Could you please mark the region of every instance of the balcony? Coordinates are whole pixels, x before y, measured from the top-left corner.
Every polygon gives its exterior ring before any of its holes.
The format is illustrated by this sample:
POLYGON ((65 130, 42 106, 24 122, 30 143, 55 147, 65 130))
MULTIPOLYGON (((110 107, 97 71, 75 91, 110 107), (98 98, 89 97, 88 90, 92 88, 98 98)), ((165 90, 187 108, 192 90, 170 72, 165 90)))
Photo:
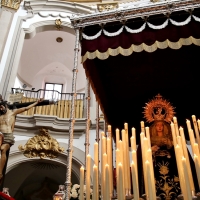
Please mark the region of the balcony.
MULTIPOLYGON (((46 100, 53 100, 57 102, 54 104, 34 107, 29 110, 17 115, 15 125, 14 134, 19 135, 33 136, 37 131, 40 127, 44 127, 48 128, 50 133, 54 135, 55 134, 57 138, 61 138, 66 137, 66 132, 68 136, 69 128, 69 121, 71 109, 72 97, 72 93, 60 93, 56 91, 50 90, 45 90, 41 89, 36 91, 20 89, 16 88, 12 88, 12 92, 9 98, 9 103, 14 106, 20 103, 28 103, 33 102, 40 98, 44 98, 46 100)), ((84 110, 85 106, 85 93, 77 93, 75 101, 75 115, 74 134, 74 138, 78 138, 82 135, 86 128, 86 122, 84 110)))
MULTIPOLYGON (((24 112, 23 115, 29 115, 31 116, 35 114, 43 115, 56 116, 59 118, 70 118, 70 114, 71 108, 72 97, 71 93, 59 93, 58 91, 52 90, 47 90, 41 89, 36 91, 30 90, 25 90, 17 88, 12 88, 12 93, 10 99, 12 98, 11 103, 14 103, 16 98, 17 99, 19 103, 26 103, 33 102, 40 98, 43 98, 47 100, 53 100, 58 102, 56 104, 41 106, 36 107, 32 108, 29 110, 24 112)), ((84 105, 85 93, 78 93, 76 94, 75 105, 75 118, 83 118, 84 116, 84 105)))

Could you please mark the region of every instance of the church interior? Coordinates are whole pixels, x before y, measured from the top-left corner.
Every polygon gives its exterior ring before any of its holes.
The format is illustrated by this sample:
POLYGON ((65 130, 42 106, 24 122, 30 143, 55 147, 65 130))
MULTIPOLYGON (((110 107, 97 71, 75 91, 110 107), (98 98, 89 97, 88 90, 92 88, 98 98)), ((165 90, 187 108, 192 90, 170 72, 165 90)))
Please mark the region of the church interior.
MULTIPOLYGON (((43 1, 33 0, 27 1, 1 0, 0 15, 0 93, 2 97, 2 102, 6 101, 10 107, 10 112, 27 106, 41 98, 45 101, 22 113, 16 115, 13 126, 14 143, 7 152, 7 158, 0 184, 2 199, 31 200, 48 200, 52 199, 67 200, 84 199, 103 200, 116 199, 123 200, 128 199, 169 200, 184 199, 189 200, 200 199, 200 142, 199 135, 200 129, 198 55, 200 48, 200 13, 199 0, 173 0, 95 1, 91 0, 63 1, 43 1), (94 191, 91 197, 90 187, 94 191), (84 194, 83 185, 87 186, 84 194), (10 190, 6 197, 6 189, 10 190), (44 143, 45 138, 49 143, 44 143)), ((0 131, 6 139, 3 127, 8 125, 4 117, 5 113, 0 113, 0 131)))

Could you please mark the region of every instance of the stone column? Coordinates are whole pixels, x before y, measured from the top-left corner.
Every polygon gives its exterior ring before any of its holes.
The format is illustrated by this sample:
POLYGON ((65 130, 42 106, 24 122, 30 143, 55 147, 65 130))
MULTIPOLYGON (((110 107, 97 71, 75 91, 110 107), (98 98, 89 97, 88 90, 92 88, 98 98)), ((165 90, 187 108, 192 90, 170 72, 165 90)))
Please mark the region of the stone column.
POLYGON ((19 8, 21 1, 22 0, 2 0, 1 2, 0 19, 0 28, 1 32, 0 37, 0 63, 1 61, 1 60, 3 52, 5 45, 10 28, 13 18, 13 17, 15 13, 19 8))

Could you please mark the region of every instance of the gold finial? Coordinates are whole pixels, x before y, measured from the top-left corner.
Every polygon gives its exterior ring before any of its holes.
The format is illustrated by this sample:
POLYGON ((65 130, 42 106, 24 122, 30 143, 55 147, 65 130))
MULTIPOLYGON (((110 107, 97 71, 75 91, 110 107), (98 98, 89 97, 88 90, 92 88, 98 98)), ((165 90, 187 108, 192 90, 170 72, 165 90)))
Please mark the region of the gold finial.
POLYGON ((56 19, 55 21, 56 29, 60 30, 61 28, 62 30, 62 25, 61 27, 62 23, 61 19, 56 19))

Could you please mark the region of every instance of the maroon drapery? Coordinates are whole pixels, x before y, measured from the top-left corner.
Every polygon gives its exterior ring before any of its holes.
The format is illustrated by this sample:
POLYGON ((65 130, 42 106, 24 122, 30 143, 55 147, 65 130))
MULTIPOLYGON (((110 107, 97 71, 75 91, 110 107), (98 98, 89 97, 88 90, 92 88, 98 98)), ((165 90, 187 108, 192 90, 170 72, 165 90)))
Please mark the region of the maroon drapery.
MULTIPOLYGON (((171 41, 172 42, 176 42, 181 38, 187 38, 191 36, 195 38, 200 38, 200 22, 197 22, 193 20, 190 23, 184 26, 176 26, 169 23, 169 24, 166 28, 158 30, 152 29, 147 26, 144 31, 140 33, 136 33, 132 34, 127 32, 124 30, 121 34, 117 36, 111 37, 106 36, 103 34, 99 37, 96 39, 92 40, 88 40, 82 39, 81 44, 82 42, 82 53, 81 51, 82 57, 88 50, 88 52, 92 52, 96 50, 98 50, 101 52, 105 52, 109 48, 115 49, 116 48, 120 46, 125 49, 129 48, 132 44, 138 45, 142 43, 144 43, 148 45, 154 44, 156 40, 157 41, 161 42, 166 40, 167 39, 171 41)), ((110 32, 114 30, 120 29, 119 28, 123 25, 121 24, 122 25, 117 25, 117 29, 112 27, 107 28, 110 32)), ((131 27, 131 25, 127 23, 127 26, 131 27)), ((100 31, 98 27, 96 32, 100 31)), ((85 33, 89 35, 88 31, 85 33)))
MULTIPOLYGON (((111 56, 105 60, 101 60, 97 58, 91 60, 87 59, 83 64, 97 98, 104 113, 108 123, 112 125, 113 131, 117 128, 122 129, 124 121, 129 124, 129 133, 131 134, 131 128, 135 126, 137 135, 137 142, 139 142, 140 125, 140 121, 144 120, 143 116, 143 108, 147 102, 159 93, 165 98, 170 101, 175 108, 176 114, 180 125, 184 127, 187 135, 187 130, 185 120, 193 114, 200 118, 200 110, 199 106, 200 98, 196 95, 199 88, 199 59, 200 47, 192 44, 188 46, 184 46, 178 50, 174 50, 169 48, 163 49, 158 49, 154 52, 150 53, 143 51, 139 53, 134 52, 129 56, 111 56)), ((192 36, 195 38, 200 38, 200 23, 192 20, 190 23, 184 26, 176 26, 169 24, 166 28, 159 30, 154 30, 147 27, 143 32, 136 34, 131 34, 124 31, 119 36, 113 37, 109 37, 102 35, 98 38, 92 41, 82 39, 82 56, 88 51, 91 52, 97 49, 101 52, 105 51, 109 48, 117 48, 119 45, 127 49, 132 43, 137 44, 145 43, 149 45, 155 42, 156 40, 161 41, 168 39, 175 42, 181 38, 185 38, 192 36)), ((118 30, 120 26, 118 25, 115 29, 118 30)), ((110 31, 113 27, 109 27, 110 31)))

